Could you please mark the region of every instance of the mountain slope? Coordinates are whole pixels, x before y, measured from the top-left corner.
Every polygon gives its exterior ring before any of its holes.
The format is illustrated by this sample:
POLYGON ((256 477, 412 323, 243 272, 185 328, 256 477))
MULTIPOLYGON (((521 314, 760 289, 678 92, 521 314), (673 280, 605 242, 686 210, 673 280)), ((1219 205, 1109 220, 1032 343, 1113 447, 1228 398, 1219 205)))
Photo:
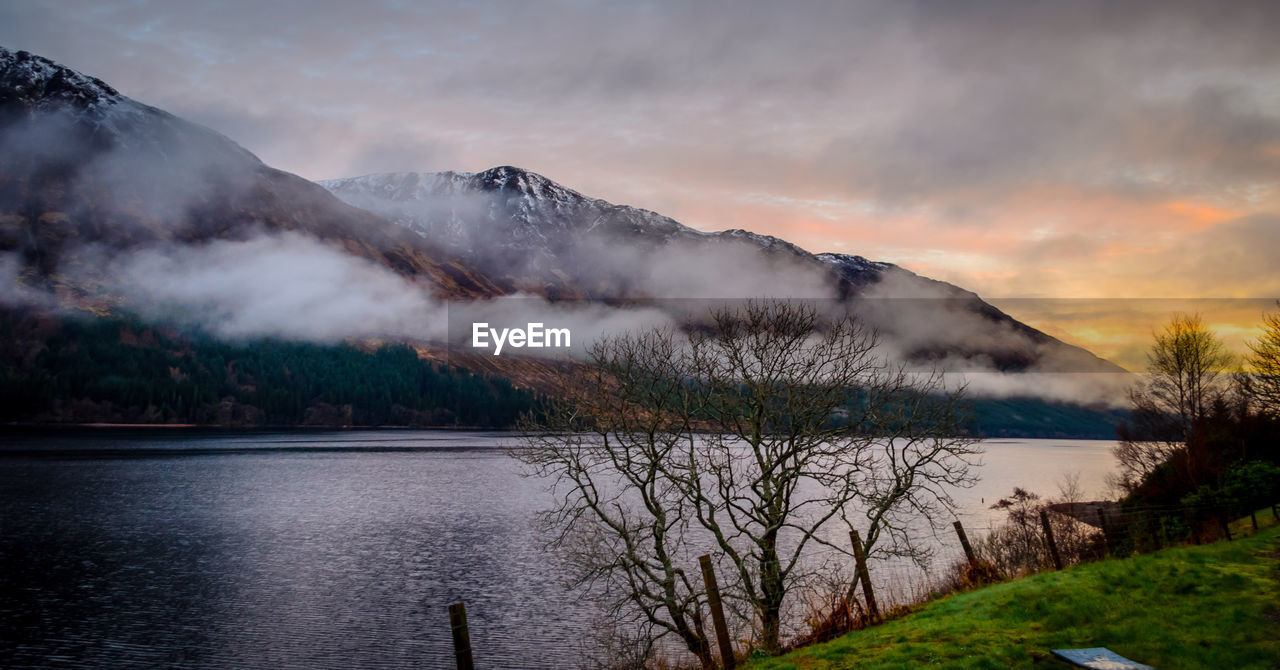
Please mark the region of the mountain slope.
POLYGON ((590 198, 534 173, 505 165, 479 173, 444 172, 429 174, 407 173, 373 175, 319 182, 347 203, 372 211, 416 232, 484 268, 507 290, 519 290, 563 298, 671 297, 678 290, 682 298, 698 286, 669 287, 672 291, 658 291, 649 275, 654 253, 679 249, 740 247, 750 253, 766 250, 778 262, 807 259, 810 254, 785 241, 737 230, 705 234, 657 213, 590 198))
MULTIPOLYGON (((422 346, 448 317, 434 297, 468 301, 524 291, 556 300, 583 299, 617 305, 650 298, 753 298, 779 296, 818 298, 865 315, 908 360, 1008 371, 1116 370, 1107 363, 1018 322, 965 290, 857 256, 810 253, 786 241, 739 230, 704 233, 655 213, 590 198, 533 173, 506 166, 480 173, 378 175, 326 183, 327 189, 271 167, 220 134, 125 97, 107 84, 31 54, 0 49, 0 313, 33 303, 38 316, 29 321, 21 307, 13 314, 32 329, 0 341, 0 383, 11 398, 47 401, 48 416, 70 421, 198 418, 256 389, 217 389, 217 397, 195 399, 184 392, 156 401, 149 384, 120 381, 172 377, 174 389, 193 373, 174 363, 186 354, 180 349, 133 352, 132 336, 101 335, 102 354, 125 373, 91 381, 79 396, 64 388, 53 351, 77 357, 89 345, 61 341, 59 319, 45 307, 133 313, 143 324, 173 326, 175 343, 193 333, 261 343, 282 339, 318 342, 412 340, 419 355, 445 362, 443 349, 422 346)), ((545 360, 454 355, 448 362, 535 388, 555 371, 545 360)), ((340 398, 349 391, 316 382, 290 401, 282 417, 304 414, 315 398, 340 398)), ((307 354, 321 367, 328 353, 286 348, 276 372, 287 377, 296 373, 290 357, 307 354)), ((201 368, 213 380, 236 377, 232 360, 201 368)), ((235 353, 256 360, 260 343, 235 353)), ((483 409, 486 398, 468 396, 483 409)))
POLYGON ((147 246, 200 244, 215 240, 246 240, 256 236, 295 233, 384 266, 407 278, 427 283, 445 297, 479 297, 500 292, 492 283, 424 239, 367 212, 346 205, 309 181, 262 164, 255 156, 216 132, 127 98, 102 81, 78 73, 39 56, 0 48, 0 207, 0 252, 14 252, 20 266, 16 273, 26 281, 47 285, 70 297, 90 290, 102 256, 147 246))
MULTIPOLYGON (((647 299, 798 297, 853 304, 906 359, 949 367, 1005 371, 1118 371, 1115 367, 1010 318, 969 291, 922 277, 894 265, 841 254, 812 254, 784 240, 740 230, 702 233, 656 213, 590 198, 536 174, 507 165, 479 173, 385 174, 314 184, 269 166, 221 135, 125 97, 105 83, 31 54, 0 49, 0 145, 5 159, 0 168, 0 260, 22 283, 48 287, 64 302, 89 302, 114 288, 112 258, 137 249, 163 248, 166 258, 188 258, 172 251, 291 233, 427 286, 443 298, 480 298, 521 291, 558 299, 618 301, 647 299)), ((186 271, 181 262, 169 262, 167 279, 186 271)), ((424 332, 421 322, 396 332, 424 332)), ((240 292, 230 291, 223 300, 240 301, 240 292)), ((388 295, 374 290, 371 300, 388 295)))
POLYGON ((1006 315, 970 291, 917 275, 895 265, 844 254, 812 254, 784 240, 736 229, 712 233, 695 230, 657 213, 591 198, 534 173, 507 165, 478 173, 392 173, 318 182, 347 203, 377 213, 460 256, 494 279, 504 290, 531 292, 551 297, 596 300, 784 297, 829 300, 853 305, 912 360, 1007 371, 1121 371, 1082 349, 1065 344, 1006 315))

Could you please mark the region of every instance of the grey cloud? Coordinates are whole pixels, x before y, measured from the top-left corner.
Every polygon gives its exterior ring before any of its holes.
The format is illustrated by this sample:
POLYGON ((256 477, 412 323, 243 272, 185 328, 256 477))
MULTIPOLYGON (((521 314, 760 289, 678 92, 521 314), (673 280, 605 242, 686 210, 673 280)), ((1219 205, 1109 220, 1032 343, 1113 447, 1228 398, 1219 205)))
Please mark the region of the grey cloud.
MULTIPOLYGON (((0 7, 0 42, 46 55, 105 79, 130 96, 188 115, 225 133, 271 164, 315 179, 402 169, 479 170, 502 164, 521 165, 613 202, 652 207, 707 230, 729 227, 715 205, 746 193, 856 200, 892 216, 918 208, 937 214, 929 226, 983 226, 1019 188, 1066 183, 1092 195, 1134 202, 1193 196, 1230 206, 1258 187, 1276 186, 1280 167, 1280 39, 1280 4, 1272 2, 754 2, 396 2, 148 3, 70 0, 56 4, 8 3, 0 7)), ((860 254, 901 253, 904 244, 860 242, 853 227, 841 241, 860 254)), ((1085 235, 1125 228, 1123 221, 1086 222, 1085 235)), ((934 242, 922 234, 909 242, 926 250, 934 242)))
MULTIPOLYGON (((1081 178, 1147 161, 1142 148, 1115 141, 1152 113, 1168 118, 1154 129, 1162 163, 1190 160, 1177 138, 1185 131, 1267 133, 1277 119, 1260 103, 1252 119, 1224 114, 1179 82, 1221 69, 1253 70, 1276 78, 1280 50, 1267 27, 1280 22, 1274 3, 962 3, 731 3, 375 3, 358 7, 336 2, 163 6, 84 1, 23 12, 11 10, 1 38, 92 70, 131 91, 178 91, 153 100, 195 108, 212 100, 250 116, 283 109, 331 121, 377 114, 404 124, 352 130, 353 140, 375 149, 396 141, 410 127, 444 127, 474 138, 460 160, 477 156, 480 167, 516 161, 502 155, 508 140, 551 131, 536 141, 541 147, 618 142, 618 126, 647 126, 659 135, 672 165, 684 160, 679 142, 725 166, 737 165, 744 151, 772 153, 771 148, 742 143, 745 132, 768 144, 827 145, 804 179, 889 200, 911 200, 958 188, 993 188, 1036 179, 1081 178), (73 26, 67 35, 89 35, 90 50, 52 32, 51 24, 73 26), (1152 87, 1165 90, 1159 102, 1145 101, 1152 87)), ((226 130, 263 156, 282 156, 281 167, 307 173, 314 161, 288 133, 247 131, 244 138, 226 130)), ((1275 166, 1227 137, 1237 167, 1254 177, 1275 166)), ((589 151, 573 151, 574 172, 591 172, 589 151)), ((1234 92, 1235 100, 1267 99, 1254 85, 1234 92)), ((764 164, 748 177, 766 184, 777 167, 764 164)), ((334 129, 300 123, 295 133, 334 129)), ((546 163, 570 160, 542 151, 546 163)), ((556 166, 525 163, 544 172, 556 166)))

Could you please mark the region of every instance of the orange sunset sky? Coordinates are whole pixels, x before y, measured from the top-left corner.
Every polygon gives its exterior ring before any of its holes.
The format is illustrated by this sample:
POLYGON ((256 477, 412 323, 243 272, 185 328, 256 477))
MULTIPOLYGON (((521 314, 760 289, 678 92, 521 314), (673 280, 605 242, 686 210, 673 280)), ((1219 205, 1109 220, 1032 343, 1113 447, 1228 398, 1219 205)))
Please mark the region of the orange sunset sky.
POLYGON ((468 2, 231 2, 224 5, 70 0, 57 3, 2 3, 0 44, 37 53, 108 81, 127 95, 215 128, 275 166, 314 179, 393 171, 480 170, 507 163, 532 170, 591 196, 654 210, 701 230, 743 228, 784 238, 814 252, 837 251, 882 260, 972 289, 1018 318, 1136 369, 1152 330, 1173 311, 1199 311, 1239 351, 1280 292, 1280 2, 798 2, 468 2))

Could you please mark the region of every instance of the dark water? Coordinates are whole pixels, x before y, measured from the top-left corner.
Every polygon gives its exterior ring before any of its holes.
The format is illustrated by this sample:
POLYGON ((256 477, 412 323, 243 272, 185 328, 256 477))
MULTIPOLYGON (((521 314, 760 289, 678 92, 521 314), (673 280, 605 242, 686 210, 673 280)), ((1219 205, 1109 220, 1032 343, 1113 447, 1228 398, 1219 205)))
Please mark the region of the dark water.
MULTIPOLYGON (((447 604, 466 601, 477 665, 486 668, 574 668, 591 610, 563 587, 556 559, 544 552, 531 517, 550 503, 544 483, 519 477, 518 466, 503 454, 501 434, 443 432, 302 433, 175 436, 152 431, 76 437, 4 437, 0 463, 0 667, 451 668, 447 604)), ((982 497, 1003 494, 1011 482, 1032 485, 1063 469, 1083 469, 1085 487, 1097 490, 1110 461, 1106 443, 1003 442, 988 446, 989 484, 963 494, 978 516, 982 497)))
POLYGON ((560 586, 554 561, 542 552, 530 520, 532 510, 546 505, 545 491, 519 477, 514 463, 502 455, 496 435, 390 432, 165 439, 10 441, 0 459, 0 667, 184 667, 397 668, 450 666, 447 604, 458 599, 467 602, 477 660, 483 667, 562 667, 572 662, 578 636, 574 599, 560 586), (76 451, 17 456, 12 451, 29 448, 76 451))

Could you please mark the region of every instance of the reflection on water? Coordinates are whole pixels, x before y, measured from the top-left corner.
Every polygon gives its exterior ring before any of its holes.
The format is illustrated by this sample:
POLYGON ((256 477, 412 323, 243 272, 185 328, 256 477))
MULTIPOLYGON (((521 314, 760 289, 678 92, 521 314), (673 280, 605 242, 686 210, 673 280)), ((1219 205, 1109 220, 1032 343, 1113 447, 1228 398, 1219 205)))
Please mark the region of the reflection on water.
MULTIPOLYGON (((481 433, 387 431, 383 432, 170 435, 149 433, 71 438, 6 438, 0 456, 0 667, 449 667, 452 663, 446 606, 457 599, 466 601, 477 664, 483 667, 571 667, 591 614, 562 584, 556 559, 543 551, 531 517, 550 502, 542 482, 524 479, 502 451, 503 435, 481 433)), ((985 506, 1017 484, 1050 491, 1060 471, 1080 471, 1086 488, 1098 492, 1111 463, 1107 442, 1005 441, 988 444, 982 486, 959 494, 974 519, 986 519, 985 506)))

